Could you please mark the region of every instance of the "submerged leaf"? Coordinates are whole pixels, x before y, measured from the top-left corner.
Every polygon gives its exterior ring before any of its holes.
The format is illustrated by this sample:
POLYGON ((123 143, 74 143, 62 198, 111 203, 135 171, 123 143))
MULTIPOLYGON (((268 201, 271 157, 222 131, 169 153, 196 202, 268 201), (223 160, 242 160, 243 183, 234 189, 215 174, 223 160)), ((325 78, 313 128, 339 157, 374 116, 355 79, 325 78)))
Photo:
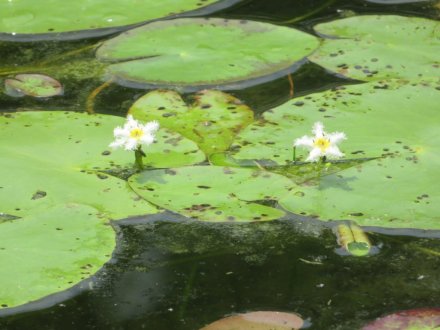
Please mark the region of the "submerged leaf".
POLYGON ((20 74, 12 78, 5 80, 5 91, 7 95, 15 97, 20 97, 25 95, 42 98, 46 97, 50 97, 63 94, 63 87, 60 82, 48 76, 40 74, 20 74))
POLYGON ((198 90, 213 86, 217 88, 236 88, 242 83, 253 84, 272 79, 274 74, 283 74, 293 70, 292 66, 299 63, 318 46, 319 42, 316 37, 294 29, 265 23, 241 20, 230 20, 214 18, 197 19, 191 18, 156 22, 131 30, 104 42, 96 54, 99 60, 109 62, 108 75, 115 78, 118 83, 126 86, 144 88, 149 85, 160 86, 175 86, 192 90, 198 90))
POLYGON ((427 2, 431 0, 366 0, 366 1, 374 3, 387 4, 393 4, 412 3, 423 2, 427 2))
POLYGON ((397 312, 383 317, 376 320, 361 329, 364 330, 392 330, 396 329, 403 330, 434 330, 439 328, 440 322, 440 308, 424 309, 417 309, 397 312))
POLYGON ((212 323, 202 328, 201 330, 278 330, 296 330, 302 328, 304 322, 298 315, 291 313, 267 311, 259 311, 257 312, 252 312, 230 316, 212 323))
POLYGON ((243 128, 252 122, 253 118, 253 113, 251 109, 232 96, 219 91, 209 90, 202 91, 197 94, 195 103, 187 106, 178 93, 171 91, 162 91, 159 90, 150 92, 139 99, 133 104, 129 111, 135 118, 145 121, 158 120, 162 127, 166 127, 181 134, 187 138, 193 140, 199 145, 200 149, 208 155, 215 152, 225 151, 232 142, 234 136, 243 128))

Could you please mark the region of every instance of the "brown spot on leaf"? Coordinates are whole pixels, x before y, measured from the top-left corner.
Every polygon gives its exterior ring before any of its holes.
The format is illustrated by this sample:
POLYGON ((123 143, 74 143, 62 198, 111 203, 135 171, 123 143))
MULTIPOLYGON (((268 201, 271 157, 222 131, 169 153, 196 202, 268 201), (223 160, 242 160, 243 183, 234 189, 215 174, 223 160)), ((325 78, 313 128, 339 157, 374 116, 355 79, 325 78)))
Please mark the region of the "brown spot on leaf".
POLYGON ((37 190, 39 191, 35 192, 33 196, 32 195, 32 200, 40 199, 46 197, 47 193, 44 191, 37 190))

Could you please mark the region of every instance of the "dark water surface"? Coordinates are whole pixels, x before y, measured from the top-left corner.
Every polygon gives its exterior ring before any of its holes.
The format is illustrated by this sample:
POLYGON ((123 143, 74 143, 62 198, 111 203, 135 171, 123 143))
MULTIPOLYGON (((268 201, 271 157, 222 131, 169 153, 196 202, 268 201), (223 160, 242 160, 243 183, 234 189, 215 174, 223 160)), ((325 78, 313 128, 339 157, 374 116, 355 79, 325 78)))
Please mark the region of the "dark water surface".
MULTIPOLYGON (((47 298, 37 304, 18 308, 0 317, 0 329, 23 330, 34 329, 122 329, 177 330, 196 330, 209 323, 230 314, 258 310, 273 310, 298 313, 306 320, 311 329, 359 329, 365 324, 379 316, 405 309, 428 307, 440 307, 440 232, 390 231, 370 228, 370 237, 376 253, 361 259, 340 254, 330 225, 292 215, 283 220, 266 223, 238 224, 213 224, 193 222, 167 213, 162 215, 121 221, 114 223, 118 236, 118 247, 111 261, 92 279, 66 293, 47 298)), ((386 13, 434 18, 438 19, 439 11, 433 7, 434 2, 421 2, 413 4, 386 5, 357 0, 348 1, 326 0, 250 0, 211 16, 259 20, 298 28, 311 33, 313 24, 356 13, 386 13)), ((101 83, 93 79, 77 81, 73 76, 66 84, 66 95, 49 100, 16 99, 0 95, 0 108, 4 111, 29 108, 50 109, 77 109, 82 107, 88 94, 101 83)), ((20 67, 45 58, 48 53, 61 53, 97 43, 98 39, 70 42, 0 43, 0 53, 3 61, 20 67)), ((260 113, 289 99, 289 83, 286 76, 271 82, 231 92, 260 113)), ((357 82, 335 77, 316 65, 307 64, 293 74, 296 96, 330 88, 337 85, 357 82)), ((112 85, 100 94, 95 105, 96 112, 123 115, 132 102, 146 92, 112 85)), ((81 56, 91 56, 86 50, 81 56)))
POLYGON ((112 263, 106 265, 94 280, 93 289, 84 291, 72 298, 45 309, 8 316, 0 320, 3 329, 170 329, 193 330, 231 313, 261 310, 294 311, 311 323, 311 329, 358 329, 368 321, 384 314, 404 309, 439 305, 439 282, 440 256, 429 253, 428 249, 440 251, 440 240, 434 239, 371 234, 372 243, 380 250, 378 254, 362 258, 342 256, 335 251, 336 245, 334 236, 331 231, 312 224, 305 225, 290 220, 267 223, 243 224, 204 224, 193 222, 146 221, 140 219, 119 224, 119 246, 112 263))

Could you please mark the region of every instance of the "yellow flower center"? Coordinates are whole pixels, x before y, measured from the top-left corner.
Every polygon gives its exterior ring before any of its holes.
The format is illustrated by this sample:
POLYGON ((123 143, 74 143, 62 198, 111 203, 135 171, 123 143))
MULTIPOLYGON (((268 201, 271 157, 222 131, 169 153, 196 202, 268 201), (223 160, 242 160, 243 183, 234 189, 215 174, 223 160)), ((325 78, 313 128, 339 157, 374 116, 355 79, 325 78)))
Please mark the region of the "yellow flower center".
POLYGON ((140 139, 144 134, 143 130, 139 128, 135 128, 130 131, 130 137, 136 139, 140 139))
POLYGON ((330 145, 330 140, 326 138, 322 137, 315 140, 314 139, 314 143, 315 147, 318 147, 323 153, 330 145))

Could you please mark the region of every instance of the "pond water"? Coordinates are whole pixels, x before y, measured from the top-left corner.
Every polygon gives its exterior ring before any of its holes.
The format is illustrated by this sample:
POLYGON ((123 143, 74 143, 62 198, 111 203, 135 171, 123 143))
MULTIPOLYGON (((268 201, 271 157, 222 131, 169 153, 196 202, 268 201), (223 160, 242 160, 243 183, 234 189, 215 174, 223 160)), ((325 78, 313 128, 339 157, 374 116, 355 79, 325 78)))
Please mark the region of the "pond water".
MULTIPOLYGON (((123 219, 112 224, 117 234, 117 247, 110 261, 93 276, 67 291, 55 294, 33 303, 0 311, 0 329, 16 330, 37 329, 117 329, 196 330, 225 316, 252 311, 268 310, 298 313, 310 329, 359 329, 376 318, 402 310, 439 307, 440 231, 364 227, 372 244, 370 255, 363 257, 353 257, 339 248, 334 231, 335 222, 322 222, 310 217, 288 213, 283 219, 266 222, 236 223, 212 223, 193 220, 166 211, 155 215, 123 219)), ((313 25, 356 14, 392 14, 439 19, 440 7, 436 1, 395 4, 354 0, 271 0, 247 0, 207 16, 235 19, 249 19, 292 27, 313 34, 313 25)), ((50 56, 57 56, 67 66, 71 60, 70 53, 80 64, 94 56, 93 45, 110 37, 96 37, 72 41, 0 42, 1 79, 27 68, 34 72, 33 63, 40 63, 50 56)), ((86 75, 69 74, 63 79, 64 95, 45 99, 0 96, 0 112, 35 110, 78 110, 90 101, 90 93, 103 83, 98 78, 86 75)), ((274 77, 254 86, 226 91, 251 106, 257 116, 291 99, 291 85, 287 75, 274 77)), ((291 74, 294 84, 294 98, 348 84, 357 84, 357 80, 337 76, 313 63, 307 63, 291 74)), ((124 117, 132 103, 146 91, 112 84, 101 91, 93 101, 94 112, 124 117)), ((86 64, 76 70, 88 70, 86 64)), ((183 98, 190 99, 192 94, 186 93, 183 98)))

